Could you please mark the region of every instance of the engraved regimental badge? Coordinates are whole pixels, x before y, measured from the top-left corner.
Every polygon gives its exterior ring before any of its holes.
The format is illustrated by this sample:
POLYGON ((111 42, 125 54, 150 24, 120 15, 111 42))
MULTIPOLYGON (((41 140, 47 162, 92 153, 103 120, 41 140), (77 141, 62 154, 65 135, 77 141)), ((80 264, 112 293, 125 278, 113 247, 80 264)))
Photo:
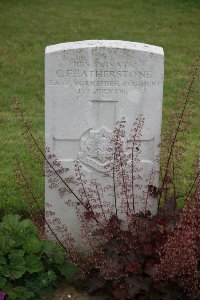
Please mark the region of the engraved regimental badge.
POLYGON ((81 162, 86 164, 92 167, 98 171, 101 172, 106 172, 110 169, 109 166, 111 165, 112 161, 112 155, 110 151, 109 152, 110 143, 112 136, 112 131, 109 131, 107 128, 103 127, 98 130, 92 130, 92 129, 86 132, 82 137, 80 143, 80 150, 82 150, 78 153, 78 157, 81 162))

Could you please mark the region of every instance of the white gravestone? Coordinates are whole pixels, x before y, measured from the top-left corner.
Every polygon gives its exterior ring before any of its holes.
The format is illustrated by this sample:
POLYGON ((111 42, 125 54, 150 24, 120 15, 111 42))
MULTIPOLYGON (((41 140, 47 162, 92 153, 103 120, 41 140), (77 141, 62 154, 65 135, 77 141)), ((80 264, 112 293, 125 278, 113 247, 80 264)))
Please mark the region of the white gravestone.
MULTIPOLYGON (((140 162, 143 180, 146 181, 153 167, 154 171, 153 186, 158 186, 159 174, 159 149, 162 111, 164 56, 163 49, 159 47, 140 43, 121 41, 94 40, 90 41, 72 42, 48 46, 45 55, 45 96, 46 106, 45 110, 46 144, 64 166, 70 169, 69 174, 73 175, 74 161, 78 158, 83 165, 83 169, 88 179, 97 178, 104 185, 104 175, 108 161, 107 147, 111 138, 115 123, 123 117, 126 119, 126 131, 129 132, 133 123, 140 113, 144 116, 144 125, 142 129, 140 162)), ((80 231, 76 214, 73 207, 67 207, 64 200, 54 190, 50 189, 46 180, 46 203, 50 204, 57 217, 66 225, 77 241, 80 241, 80 231)), ((157 198, 149 197, 147 205, 135 198, 135 207, 136 213, 148 208, 154 215, 157 210, 157 198)), ((52 222, 52 216, 47 214, 47 221, 52 222)), ((113 201, 112 196, 109 201, 113 201)))

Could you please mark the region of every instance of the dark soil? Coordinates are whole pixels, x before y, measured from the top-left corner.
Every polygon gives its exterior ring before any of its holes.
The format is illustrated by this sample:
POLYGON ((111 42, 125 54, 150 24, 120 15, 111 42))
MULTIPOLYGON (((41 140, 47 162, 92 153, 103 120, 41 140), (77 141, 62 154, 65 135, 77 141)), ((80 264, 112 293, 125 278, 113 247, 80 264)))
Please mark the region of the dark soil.
POLYGON ((53 295, 52 299, 57 300, 111 300, 107 298, 106 295, 97 296, 93 296, 86 294, 88 293, 78 291, 71 285, 67 284, 63 282, 64 283, 61 283, 59 287, 55 292, 54 297, 53 295))

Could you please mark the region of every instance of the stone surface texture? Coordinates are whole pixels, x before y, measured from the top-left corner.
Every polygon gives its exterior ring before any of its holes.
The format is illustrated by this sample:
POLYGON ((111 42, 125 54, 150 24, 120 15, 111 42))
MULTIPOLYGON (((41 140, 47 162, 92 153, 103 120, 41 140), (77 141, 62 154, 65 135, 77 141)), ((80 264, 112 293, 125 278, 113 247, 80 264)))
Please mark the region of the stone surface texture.
MULTIPOLYGON (((142 168, 142 176, 144 183, 153 167, 155 175, 153 181, 154 186, 158 186, 159 170, 159 150, 162 115, 163 82, 164 66, 164 56, 163 49, 159 47, 140 43, 121 41, 94 40, 90 41, 70 42, 46 47, 45 60, 45 130, 46 146, 50 148, 64 167, 69 168, 69 174, 73 176, 75 159, 79 159, 83 165, 84 171, 88 179, 97 178, 101 184, 105 183, 104 173, 109 162, 107 150, 116 122, 125 116, 126 121, 126 132, 129 133, 133 123, 140 113, 144 116, 144 123, 140 140, 141 144, 140 164, 142 168)), ((60 198, 56 190, 50 189, 46 181, 46 202, 51 205, 53 210, 60 219, 66 225, 77 241, 80 241, 80 231, 77 218, 73 207, 67 207, 65 200, 60 198)), ((155 215, 157 208, 157 198, 149 197, 147 205, 138 199, 134 200, 136 211, 143 211, 147 208, 155 215)), ((47 220, 51 221, 51 216, 47 216, 47 220)), ((111 196, 108 201, 114 201, 111 196)))

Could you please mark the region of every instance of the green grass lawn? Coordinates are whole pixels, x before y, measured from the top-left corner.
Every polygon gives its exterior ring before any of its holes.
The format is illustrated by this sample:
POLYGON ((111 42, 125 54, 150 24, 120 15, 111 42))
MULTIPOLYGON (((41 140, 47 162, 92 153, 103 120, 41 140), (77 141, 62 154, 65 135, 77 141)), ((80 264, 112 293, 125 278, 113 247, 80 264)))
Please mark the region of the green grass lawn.
MULTIPOLYGON (((200 0, 137 0, 28 0, 0 0, 1 44, 0 48, 1 72, 0 76, 1 87, 0 134, 1 138, 0 151, 1 158, 0 169, 0 208, 8 212, 25 212, 29 203, 21 200, 20 190, 16 184, 12 166, 13 157, 18 152, 24 161, 31 160, 20 137, 20 130, 12 109, 12 100, 14 95, 20 100, 26 113, 43 139, 44 133, 44 50, 47 45, 65 42, 92 39, 112 39, 134 41, 157 45, 163 47, 165 52, 165 70, 164 103, 163 111, 164 121, 171 116, 180 93, 185 86, 187 69, 200 49, 200 0)), ((191 160, 193 151, 199 140, 200 122, 195 121, 193 129, 190 134, 189 139, 190 148, 188 152, 188 161, 191 160)), ((43 179, 33 172, 41 192, 43 187, 43 179)), ((195 112, 200 114, 200 104, 196 103, 195 112)), ((31 161, 33 167, 35 162, 31 161)), ((187 163, 185 169, 189 167, 187 163)))

